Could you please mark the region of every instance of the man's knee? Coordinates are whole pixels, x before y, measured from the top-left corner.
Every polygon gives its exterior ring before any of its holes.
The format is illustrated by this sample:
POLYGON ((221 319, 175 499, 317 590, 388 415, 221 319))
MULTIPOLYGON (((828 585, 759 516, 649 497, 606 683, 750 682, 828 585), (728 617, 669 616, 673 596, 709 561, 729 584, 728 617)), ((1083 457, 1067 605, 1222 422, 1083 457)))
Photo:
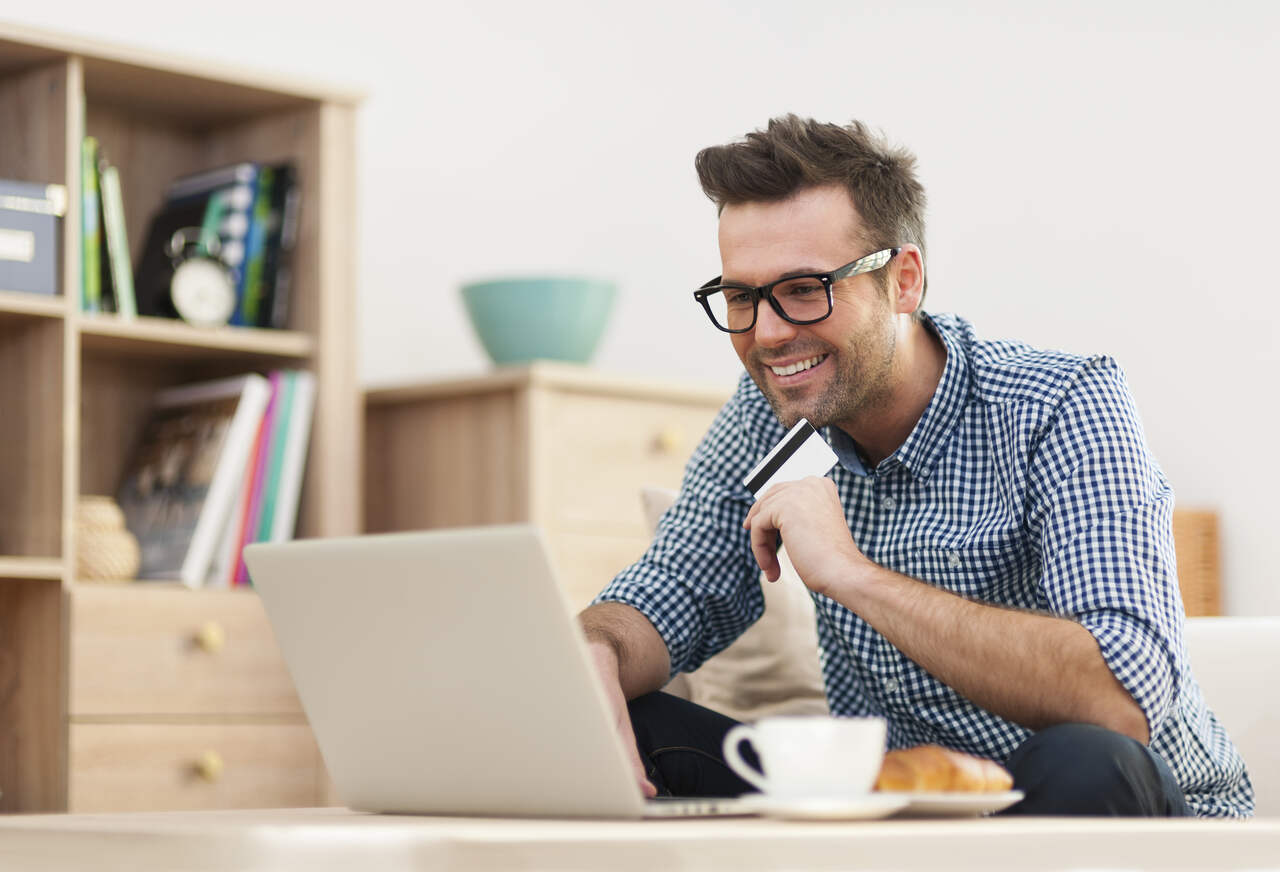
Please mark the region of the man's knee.
POLYGON ((1174 816, 1187 814, 1185 802, 1173 777, 1163 762, 1143 745, 1130 737, 1095 725, 1074 723, 1053 726, 1037 732, 1025 741, 1008 760, 1007 765, 1014 778, 1015 786, 1026 794, 1027 799, 1010 809, 1009 813, 1075 815, 1174 816))

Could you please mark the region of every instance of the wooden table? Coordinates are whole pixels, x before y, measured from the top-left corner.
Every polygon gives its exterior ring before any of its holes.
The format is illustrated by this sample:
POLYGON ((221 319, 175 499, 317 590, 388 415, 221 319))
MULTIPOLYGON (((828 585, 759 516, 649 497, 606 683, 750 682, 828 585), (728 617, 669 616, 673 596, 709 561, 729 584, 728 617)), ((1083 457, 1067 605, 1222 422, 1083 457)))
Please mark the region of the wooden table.
POLYGON ((608 821, 504 820, 368 815, 337 809, 19 816, 0 819, 0 869, 27 870, 263 870, 392 870, 481 869, 639 870, 654 872, 685 869, 746 871, 791 869, 998 870, 1103 869, 1259 869, 1280 867, 1280 819, 1245 821, 1079 819, 1000 819, 896 820, 850 823, 798 823, 759 819, 713 819, 635 822, 608 821))

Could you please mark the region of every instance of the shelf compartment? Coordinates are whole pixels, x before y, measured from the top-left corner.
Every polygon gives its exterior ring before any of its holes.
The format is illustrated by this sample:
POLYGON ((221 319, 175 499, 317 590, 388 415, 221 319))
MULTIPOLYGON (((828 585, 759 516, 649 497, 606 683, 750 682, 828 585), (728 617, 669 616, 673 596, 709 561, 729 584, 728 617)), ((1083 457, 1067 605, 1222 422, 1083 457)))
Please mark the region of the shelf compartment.
POLYGON ((119 169, 127 231, 133 263, 141 262, 154 215, 164 204, 169 183, 181 176, 249 160, 265 163, 292 162, 297 169, 300 198, 297 242, 290 257, 293 279, 285 328, 316 335, 320 321, 314 291, 321 279, 318 225, 322 205, 319 150, 321 110, 310 105, 281 115, 252 119, 214 130, 193 131, 172 120, 134 112, 132 107, 98 102, 89 93, 86 105, 86 132, 97 138, 107 159, 119 169))
POLYGON ((159 342, 154 350, 134 339, 94 335, 91 343, 85 335, 81 365, 80 425, 81 423, 79 494, 115 496, 150 415, 156 393, 164 389, 253 372, 265 373, 271 369, 301 365, 296 359, 247 354, 239 347, 226 351, 214 348, 171 347, 159 342), (143 352, 151 349, 157 356, 148 358, 143 352), (99 348, 98 340, 114 340, 99 348))
POLYGON ((0 554, 16 557, 58 557, 62 552, 62 522, 63 443, 59 436, 63 431, 64 401, 64 323, 61 319, 37 318, 0 319, 0 413, 0 446, 0 519, 0 554))
POLYGON ((303 361, 314 353, 315 341, 310 335, 294 331, 238 327, 206 328, 193 326, 173 319, 144 317, 128 321, 111 315, 81 317, 77 322, 84 352, 143 357, 170 357, 185 361, 247 355, 290 361, 303 361))
POLYGON ((0 584, 0 720, 4 754, 0 754, 0 783, 5 791, 0 797, 0 812, 34 812, 65 809, 65 737, 66 711, 65 694, 66 668, 61 640, 63 636, 63 586, 43 579, 12 579, 0 584))

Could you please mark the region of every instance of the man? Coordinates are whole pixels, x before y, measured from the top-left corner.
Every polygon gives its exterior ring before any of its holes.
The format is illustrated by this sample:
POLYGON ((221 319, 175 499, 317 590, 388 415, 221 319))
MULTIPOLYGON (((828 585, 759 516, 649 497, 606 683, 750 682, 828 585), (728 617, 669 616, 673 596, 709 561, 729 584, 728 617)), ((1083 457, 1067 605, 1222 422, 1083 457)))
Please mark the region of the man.
POLYGON ((1238 754, 1205 705, 1184 652, 1171 527, 1173 493, 1148 449, 1124 377, 1112 359, 1043 352, 1016 343, 981 341, 962 318, 925 314, 924 197, 910 153, 890 148, 859 123, 844 127, 785 116, 736 143, 703 150, 695 161, 703 188, 718 207, 722 274, 695 294, 716 327, 728 334, 747 372, 689 462, 681 491, 645 556, 608 586, 580 618, 623 734, 645 793, 734 794, 749 788, 722 765, 719 744, 731 720, 658 691, 674 673, 691 670, 730 643, 763 612, 757 571, 776 581, 779 536, 815 603, 825 684, 832 713, 886 717, 891 748, 935 742, 1007 765, 1026 798, 1010 811, 1032 814, 1250 815, 1253 791, 1238 754), (741 480, 801 416, 823 430, 841 461, 830 476, 777 485, 755 504, 741 480))

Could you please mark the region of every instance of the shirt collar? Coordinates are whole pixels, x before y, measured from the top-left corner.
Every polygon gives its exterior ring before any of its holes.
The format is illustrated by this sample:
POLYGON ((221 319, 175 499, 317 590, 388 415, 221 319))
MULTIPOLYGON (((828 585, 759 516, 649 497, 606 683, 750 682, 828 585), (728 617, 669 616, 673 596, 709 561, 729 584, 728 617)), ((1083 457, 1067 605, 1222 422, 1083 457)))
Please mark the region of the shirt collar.
MULTIPOLYGON (((928 313, 922 313, 923 322, 944 344, 946 355, 943 373, 932 398, 906 441, 892 454, 881 461, 875 471, 884 475, 899 465, 904 466, 915 479, 926 480, 940 458, 951 435, 960 422, 969 393, 970 371, 965 350, 951 331, 940 325, 928 313)), ((867 476, 869 472, 852 438, 837 427, 826 427, 828 440, 844 468, 853 474, 867 476)))

